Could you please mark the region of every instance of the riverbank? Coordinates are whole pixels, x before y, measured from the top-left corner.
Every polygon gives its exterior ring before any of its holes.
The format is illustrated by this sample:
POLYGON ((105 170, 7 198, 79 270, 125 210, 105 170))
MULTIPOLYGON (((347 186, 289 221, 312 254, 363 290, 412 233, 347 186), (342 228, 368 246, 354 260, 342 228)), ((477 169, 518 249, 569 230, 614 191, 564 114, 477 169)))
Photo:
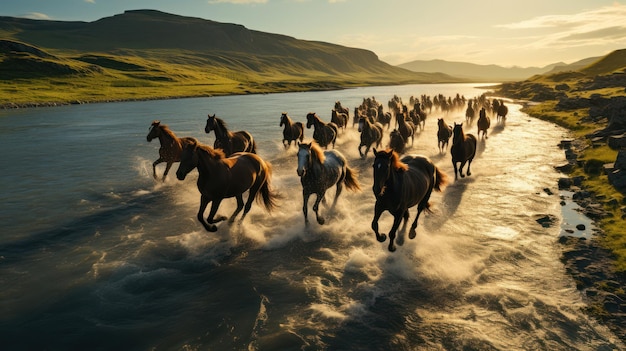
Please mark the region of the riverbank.
MULTIPOLYGON (((616 226, 607 228, 606 223, 614 215, 604 207, 608 195, 596 192, 599 187, 589 186, 588 177, 580 173, 578 160, 585 158, 585 152, 588 148, 588 142, 583 136, 572 140, 561 141, 561 146, 568 160, 567 164, 557 167, 565 176, 558 181, 562 208, 561 234, 558 241, 562 248, 562 261, 568 274, 572 276, 587 305, 585 312, 605 325, 626 343, 626 274, 616 267, 617 258, 615 254, 607 245, 607 231, 616 226), (590 232, 591 235, 579 235, 583 231, 590 232)), ((526 112, 539 119, 549 119, 539 114, 532 114, 527 107, 526 112)), ((612 222, 623 220, 623 218, 614 218, 612 222)), ((603 181, 595 178, 594 182, 603 181)))

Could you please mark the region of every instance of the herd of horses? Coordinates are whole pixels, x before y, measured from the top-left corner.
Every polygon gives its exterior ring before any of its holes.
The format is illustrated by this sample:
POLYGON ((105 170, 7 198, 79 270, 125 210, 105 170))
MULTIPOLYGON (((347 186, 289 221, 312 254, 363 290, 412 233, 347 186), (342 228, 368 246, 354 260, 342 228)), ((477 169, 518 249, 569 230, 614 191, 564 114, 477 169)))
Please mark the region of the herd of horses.
MULTIPOLYGON (((156 167, 159 163, 167 162, 162 178, 164 182, 173 162, 179 162, 176 178, 183 181, 194 168, 198 170, 197 187, 201 196, 197 218, 207 231, 216 232, 218 223, 227 219, 231 224, 243 210, 240 222, 246 217, 256 199, 269 212, 275 209, 282 196, 271 187, 272 165, 258 156, 254 137, 247 131, 230 132, 224 120, 214 115, 208 115, 205 128, 206 133, 214 132, 215 140, 213 146, 203 144, 193 137, 178 137, 168 126, 157 121, 152 122, 147 137, 148 142, 156 138, 160 140, 159 157, 153 164, 153 177, 157 180, 156 167), (229 218, 216 214, 223 199, 236 197, 237 207, 229 218), (204 212, 210 202, 212 206, 205 220, 204 212), (243 196, 246 191, 248 196, 245 202, 243 196)), ((418 219, 423 210, 429 210, 429 201, 432 191, 442 191, 448 176, 427 157, 404 154, 410 138, 412 147, 416 132, 423 131, 427 114, 421 106, 428 106, 430 112, 434 106, 425 97, 409 99, 414 105, 411 110, 395 95, 388 103, 390 112, 383 112, 382 105, 373 98, 363 99, 363 104, 354 108, 353 127, 357 124, 361 139, 358 150, 361 157, 366 159, 369 149, 373 149, 373 191, 376 201, 371 226, 379 242, 385 242, 387 235, 379 232, 378 219, 387 210, 395 218, 389 233, 388 251, 395 251, 396 232, 403 219, 406 226, 411 208, 417 206, 417 214, 409 230, 409 238, 415 238, 418 219), (381 150, 383 135, 391 126, 394 118, 396 127, 389 132, 389 146, 381 150)), ((304 143, 304 122, 295 122, 285 113, 281 114, 279 127, 283 127, 283 144, 286 150, 294 143, 297 147, 297 171, 302 187, 304 221, 308 225, 308 203, 311 195, 316 194, 313 210, 318 224, 324 224, 325 220, 319 209, 320 203, 325 204, 325 192, 335 185, 335 194, 330 210, 334 208, 344 187, 351 191, 361 191, 357 173, 349 164, 345 156, 334 148, 340 132, 346 129, 350 118, 349 111, 338 100, 331 112, 331 122, 325 122, 314 112, 306 114, 306 129, 313 129, 313 140, 304 143)), ((478 137, 464 132, 463 123, 450 125, 439 117, 437 135, 439 152, 444 154, 452 138, 450 150, 456 180, 471 174, 471 164, 476 154, 478 137)), ((490 124, 486 111, 497 104, 496 113, 499 123, 504 123, 507 112, 499 113, 506 106, 495 98, 492 103, 483 96, 467 101, 468 110, 480 104, 477 136, 485 138, 490 124)), ((470 111, 466 111, 466 125, 471 122, 470 111)), ((464 97, 454 104, 465 103, 464 97)), ((449 101, 441 97, 434 101, 449 101)))

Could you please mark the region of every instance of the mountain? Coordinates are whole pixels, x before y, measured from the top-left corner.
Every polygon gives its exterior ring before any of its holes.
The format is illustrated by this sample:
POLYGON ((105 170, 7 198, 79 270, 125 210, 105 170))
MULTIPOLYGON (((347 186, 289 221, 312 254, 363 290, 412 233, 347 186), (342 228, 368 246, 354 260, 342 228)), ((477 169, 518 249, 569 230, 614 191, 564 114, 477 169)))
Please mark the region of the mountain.
MULTIPOLYGON (((4 38, 0 44, 0 84, 7 82, 2 79, 28 79, 80 77, 82 83, 91 78, 110 88, 106 93, 115 96, 124 95, 118 88, 131 87, 168 88, 168 93, 182 96, 203 94, 246 93, 339 88, 362 85, 377 85, 419 83, 451 82, 459 80, 441 73, 420 73, 393 66, 379 60, 372 51, 356 48, 351 48, 324 42, 300 40, 287 36, 250 30, 241 25, 217 22, 200 18, 180 16, 153 10, 133 10, 92 22, 35 20, 11 17, 0 17, 0 35, 4 38)), ((143 94, 149 97, 147 90, 136 90, 133 94, 143 94)))
POLYGON ((483 65, 461 62, 456 62, 437 59, 433 60, 417 60, 398 65, 400 67, 416 72, 436 73, 437 72, 473 81, 486 82, 490 82, 513 81, 525 79, 537 74, 543 74, 557 67, 568 66, 563 63, 557 63, 542 67, 529 67, 525 68, 519 67, 512 67, 508 68, 496 65, 483 65))

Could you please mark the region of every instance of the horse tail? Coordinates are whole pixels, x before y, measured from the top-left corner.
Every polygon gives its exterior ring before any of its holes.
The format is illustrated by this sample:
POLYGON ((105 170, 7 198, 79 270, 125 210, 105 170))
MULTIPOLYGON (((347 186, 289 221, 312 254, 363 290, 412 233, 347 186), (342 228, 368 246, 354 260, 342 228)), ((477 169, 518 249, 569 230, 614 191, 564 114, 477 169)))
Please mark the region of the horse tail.
POLYGON ((344 182, 346 188, 352 191, 360 191, 361 189, 360 185, 358 181, 356 171, 347 166, 346 166, 344 182))
POLYGON ((435 178, 434 189, 439 192, 441 192, 443 188, 443 186, 447 184, 448 182, 448 178, 447 174, 442 171, 441 169, 436 166, 435 167, 435 178))
POLYGON ((271 185, 272 167, 270 163, 264 162, 266 167, 265 168, 265 178, 262 185, 257 194, 256 200, 264 206, 268 212, 271 212, 278 207, 277 201, 281 198, 280 194, 276 192, 271 189, 271 185))

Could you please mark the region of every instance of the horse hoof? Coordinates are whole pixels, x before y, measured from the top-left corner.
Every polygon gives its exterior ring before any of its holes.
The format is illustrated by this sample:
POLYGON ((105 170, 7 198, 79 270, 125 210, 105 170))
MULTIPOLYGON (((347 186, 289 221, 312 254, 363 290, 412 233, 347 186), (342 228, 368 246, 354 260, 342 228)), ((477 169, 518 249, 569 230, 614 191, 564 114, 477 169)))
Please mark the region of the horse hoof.
POLYGON ((212 224, 210 225, 205 225, 205 229, 210 232, 216 232, 218 228, 217 227, 216 225, 212 224))
POLYGON ((379 242, 383 242, 386 241, 387 236, 385 235, 387 234, 379 234, 381 235, 377 235, 377 239, 379 242))
POLYGON ((317 220, 318 224, 323 225, 325 222, 324 218, 317 218, 317 220))
POLYGON ((410 230, 409 235, 409 239, 414 239, 416 236, 416 231, 414 230, 410 230))
POLYGON ((396 247, 395 246, 391 246, 391 244, 388 248, 388 249, 390 252, 394 252, 396 251, 396 247))

